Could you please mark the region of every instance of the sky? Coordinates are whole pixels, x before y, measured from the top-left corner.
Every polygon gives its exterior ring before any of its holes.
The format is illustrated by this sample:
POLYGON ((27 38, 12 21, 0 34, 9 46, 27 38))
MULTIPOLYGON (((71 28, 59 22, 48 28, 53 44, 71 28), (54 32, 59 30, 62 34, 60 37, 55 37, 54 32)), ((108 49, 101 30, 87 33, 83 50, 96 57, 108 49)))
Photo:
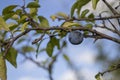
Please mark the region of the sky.
MULTIPOLYGON (((84 80, 95 80, 94 76, 100 71, 100 67, 96 65, 95 61, 96 56, 98 52, 95 49, 95 44, 93 44, 93 39, 85 39, 82 44, 78 45, 73 45, 68 42, 68 47, 63 50, 63 52, 69 54, 70 58, 72 59, 74 64, 75 64, 77 68, 79 68, 78 74, 82 74, 81 76, 85 77, 84 78, 84 80), (96 66, 96 69, 95 67, 96 66)), ((40 68, 36 66, 36 65, 29 61, 27 61, 23 63, 21 61, 23 58, 20 54, 17 59, 18 65, 17 69, 16 67, 15 69, 8 61, 7 64, 7 68, 8 74, 7 72, 8 78, 7 80, 48 80, 48 76, 46 72, 40 68)), ((44 16, 50 20, 50 23, 51 25, 55 25, 60 23, 51 22, 53 21, 49 19, 51 14, 52 15, 58 12, 64 12, 68 14, 70 14, 70 9, 75 0, 40 0, 41 9, 40 7, 39 12, 39 14, 44 16)), ((69 68, 65 61, 61 58, 63 57, 59 57, 58 60, 58 62, 56 63, 53 75, 54 80, 76 80, 76 75, 74 74, 75 72, 69 68)), ((23 5, 22 0, 1 0, 0 5, 0 15, 1 13, 3 8, 8 5, 13 4, 18 4, 23 5)), ((40 57, 38 57, 37 61, 42 61, 44 60, 44 56, 40 57)), ((25 0, 28 1, 33 1, 31 0, 25 0)), ((66 36, 66 41, 68 41, 66 36)), ((111 2, 113 1, 111 0, 110 0, 111 2)))

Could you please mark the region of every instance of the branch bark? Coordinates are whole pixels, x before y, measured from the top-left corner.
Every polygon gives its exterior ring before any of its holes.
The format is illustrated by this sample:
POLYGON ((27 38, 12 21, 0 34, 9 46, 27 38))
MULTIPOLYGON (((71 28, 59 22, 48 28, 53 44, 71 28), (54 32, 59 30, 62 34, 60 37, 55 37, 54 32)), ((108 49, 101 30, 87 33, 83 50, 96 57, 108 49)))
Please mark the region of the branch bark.
POLYGON ((72 21, 76 21, 74 20, 79 21, 90 21, 97 20, 95 21, 100 20, 105 20, 112 19, 116 19, 120 18, 120 15, 113 15, 115 16, 103 17, 91 18, 77 18, 75 17, 66 19, 64 18, 58 18, 60 17, 56 18, 59 20, 72 21))
POLYGON ((79 30, 84 31, 88 31, 96 35, 85 35, 85 38, 96 38, 97 35, 97 39, 99 35, 99 39, 105 39, 110 40, 119 44, 120 44, 120 39, 113 37, 111 37, 111 36, 95 30, 93 29, 91 29, 84 27, 79 26, 81 27, 72 28, 58 27, 42 28, 43 27, 37 28, 32 28, 26 29, 26 30, 15 37, 13 37, 13 38, 9 43, 8 42, 9 46, 5 51, 4 56, 6 55, 10 48, 14 43, 17 39, 23 36, 31 31, 36 30, 36 31, 39 30, 45 31, 54 30, 60 30, 68 32, 72 30, 79 30))

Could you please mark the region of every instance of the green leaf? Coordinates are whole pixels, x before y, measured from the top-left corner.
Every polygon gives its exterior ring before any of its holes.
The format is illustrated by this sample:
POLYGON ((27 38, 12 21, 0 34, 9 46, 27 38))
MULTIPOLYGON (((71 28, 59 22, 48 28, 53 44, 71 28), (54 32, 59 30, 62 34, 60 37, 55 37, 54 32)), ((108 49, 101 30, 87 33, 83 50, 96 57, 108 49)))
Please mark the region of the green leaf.
POLYGON ((76 26, 80 26, 80 24, 75 22, 69 21, 70 22, 65 22, 60 26, 65 27, 71 27, 76 26))
POLYGON ((54 21, 56 20, 54 19, 61 18, 67 19, 68 17, 68 15, 62 12, 59 12, 54 15, 51 15, 50 18, 54 21))
POLYGON ((92 0, 78 0, 78 4, 77 11, 77 15, 79 16, 81 9, 81 8, 89 2, 92 0))
POLYGON ((38 9, 36 8, 30 8, 30 15, 34 17, 36 14, 37 16, 38 9))
POLYGON ((17 44, 19 44, 25 41, 27 39, 23 38, 19 38, 21 39, 18 39, 17 44))
POLYGON ((69 57, 65 54, 63 54, 64 59, 68 62, 70 62, 70 61, 69 57))
POLYGON ((6 56, 6 58, 16 69, 17 65, 16 61, 17 55, 17 51, 13 48, 11 47, 6 56))
POLYGON ((22 32, 26 30, 25 29, 28 27, 28 23, 30 22, 26 22, 22 25, 21 30, 22 32))
MULTIPOLYGON (((92 12, 89 16, 88 14, 88 18, 89 18, 93 19, 94 18, 94 14, 92 12)), ((89 21, 94 23, 96 21, 94 20, 89 21)))
MULTIPOLYGON (((87 26, 86 27, 90 29, 94 28, 93 27, 93 25, 89 23, 85 25, 87 26)), ((89 34, 89 31, 84 31, 84 35, 85 35, 89 34)))
POLYGON ((116 64, 112 63, 109 67, 108 70, 113 70, 117 68, 120 68, 120 64, 116 64))
POLYGON ((52 57, 53 50, 56 45, 59 50, 60 48, 59 39, 54 38, 56 37, 51 37, 50 40, 47 45, 46 51, 49 57, 52 57))
POLYGON ((99 73, 95 76, 96 80, 103 80, 101 78, 101 74, 99 73))
POLYGON ((62 12, 58 12, 56 15, 56 16, 61 17, 66 19, 67 17, 68 19, 68 15, 66 15, 66 14, 62 12))
POLYGON ((7 80, 7 72, 5 71, 7 71, 5 59, 3 57, 1 53, 0 54, 0 79, 3 80, 7 80))
POLYGON ((75 10, 78 6, 78 2, 76 2, 72 5, 71 12, 71 17, 73 17, 75 10))
POLYGON ((47 45, 46 51, 49 57, 52 57, 52 55, 54 47, 53 42, 50 40, 47 45))
POLYGON ((52 15, 49 17, 53 20, 51 21, 55 21, 57 18, 57 16, 56 15, 52 15))
POLYGON ((2 17, 1 15, 0 17, 0 30, 2 30, 9 31, 9 27, 8 26, 2 17))
POLYGON ((90 18, 94 18, 94 14, 92 13, 87 17, 90 18))
POLYGON ((22 52, 25 53, 27 53, 35 51, 35 49, 33 47, 29 46, 23 46, 22 48, 22 52))
POLYGON ((2 14, 3 15, 10 14, 8 13, 14 12, 12 10, 16 8, 18 5, 9 5, 11 6, 7 6, 7 7, 3 9, 2 14))
POLYGON ((25 15, 22 15, 18 21, 19 24, 23 23, 24 24, 25 23, 27 18, 29 18, 25 15))
POLYGON ((51 40, 54 46, 57 46, 58 49, 60 49, 59 39, 58 39, 54 37, 52 37, 51 40))
POLYGON ((47 19, 46 18, 42 16, 38 16, 38 18, 40 22, 40 27, 49 27, 49 23, 47 19))
POLYGON ((68 32, 62 31, 58 31, 58 34, 60 34, 60 38, 62 38, 66 36, 68 32))
POLYGON ((9 27, 10 31, 12 31, 19 26, 16 24, 10 24, 9 27))
POLYGON ((90 24, 86 24, 86 27, 90 29, 92 29, 93 25, 89 23, 90 24))
POLYGON ((11 18, 11 19, 16 20, 20 19, 18 18, 20 17, 16 14, 14 14, 11 18))
POLYGON ((5 15, 3 17, 5 21, 9 19, 9 18, 13 18, 11 17, 16 14, 15 13, 13 10, 12 12, 5 15))
POLYGON ((27 8, 39 8, 41 6, 36 2, 30 2, 29 4, 28 2, 27 8))
POLYGON ((93 9, 96 9, 97 4, 99 0, 92 0, 92 5, 93 9))
MULTIPOLYGON (((88 28, 91 29, 93 28, 93 24, 87 23, 89 24, 84 25, 88 28)), ((89 33, 89 31, 84 31, 84 35, 90 34, 89 33)))
POLYGON ((85 18, 87 13, 90 11, 87 9, 83 11, 82 12, 80 16, 81 18, 85 18))
POLYGON ((14 12, 17 14, 22 14, 23 10, 22 12, 22 9, 18 9, 14 12))
POLYGON ((90 33, 88 31, 84 31, 84 35, 86 35, 90 33))
POLYGON ((77 15, 79 16, 81 9, 81 8, 89 2, 92 0, 77 0, 73 5, 71 9, 71 16, 72 18, 76 9, 77 11, 77 15))

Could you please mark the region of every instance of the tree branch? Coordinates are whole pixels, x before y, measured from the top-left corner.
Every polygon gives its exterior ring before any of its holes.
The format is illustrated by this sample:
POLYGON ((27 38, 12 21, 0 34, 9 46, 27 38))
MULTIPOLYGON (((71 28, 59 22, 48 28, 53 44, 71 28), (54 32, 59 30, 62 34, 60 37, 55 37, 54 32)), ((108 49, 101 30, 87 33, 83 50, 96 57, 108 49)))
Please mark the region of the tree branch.
POLYGON ((81 27, 71 28, 57 27, 52 27, 50 28, 35 28, 29 29, 30 31, 33 30, 46 30, 44 31, 53 30, 62 30, 68 32, 70 30, 75 30, 88 31, 97 35, 101 37, 101 39, 107 39, 115 42, 120 44, 120 39, 115 38, 105 34, 97 31, 93 29, 90 29, 85 27, 81 27))
POLYGON ((9 41, 6 51, 5 49, 4 58, 8 52, 10 48, 14 43, 17 39, 23 36, 31 31, 36 30, 36 31, 39 30, 45 31, 54 30, 60 30, 68 32, 71 30, 75 30, 88 31, 96 35, 86 36, 86 38, 90 37, 91 38, 96 38, 96 36, 99 36, 99 39, 107 39, 120 44, 120 39, 115 38, 103 33, 97 31, 93 29, 90 29, 86 27, 83 27, 79 26, 81 27, 72 28, 58 27, 42 28, 43 27, 37 28, 32 28, 26 29, 26 30, 15 37, 14 36, 10 42, 9 41))
POLYGON ((36 61, 32 58, 30 57, 26 57, 28 56, 24 55, 21 53, 25 58, 25 59, 29 60, 34 63, 39 67, 45 70, 47 70, 47 67, 46 67, 42 65, 41 64, 41 63, 36 61))
POLYGON ((79 21, 89 21, 98 20, 102 20, 115 19, 120 18, 120 15, 113 15, 115 16, 104 17, 92 18, 76 18, 76 17, 65 19, 66 18, 61 18, 57 17, 58 21, 59 20, 72 21, 76 21, 74 20, 79 21))
POLYGON ((120 64, 118 64, 115 66, 113 67, 115 68, 107 70, 103 72, 99 72, 99 74, 103 75, 102 76, 106 73, 115 71, 116 70, 120 69, 120 64))

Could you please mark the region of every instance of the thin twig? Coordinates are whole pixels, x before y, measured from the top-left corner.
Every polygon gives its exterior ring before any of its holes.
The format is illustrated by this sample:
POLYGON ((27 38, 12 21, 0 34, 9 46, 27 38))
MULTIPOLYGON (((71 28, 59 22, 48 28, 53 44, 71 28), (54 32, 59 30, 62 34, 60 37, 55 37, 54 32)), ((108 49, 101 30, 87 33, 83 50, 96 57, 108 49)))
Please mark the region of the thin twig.
POLYGON ((113 67, 115 68, 107 70, 103 72, 99 72, 102 76, 106 73, 115 71, 119 69, 120 69, 120 64, 118 64, 115 66, 113 67))
MULTIPOLYGON (((120 37, 120 33, 114 24, 108 19, 109 22, 115 30, 114 30, 120 37)), ((112 32, 113 32, 113 31, 112 30, 112 32)))
POLYGON ((42 65, 41 64, 40 62, 36 61, 32 58, 27 56, 22 53, 18 52, 21 54, 25 57, 25 59, 29 60, 34 63, 39 67, 45 70, 47 70, 47 67, 46 67, 42 65))
POLYGON ((99 18, 101 17, 95 18, 74 18, 76 17, 66 19, 64 18, 58 18, 60 17, 56 18, 60 20, 71 21, 76 21, 74 20, 79 21, 89 21, 98 20, 102 20, 115 19, 120 18, 120 15, 116 15, 107 17, 103 17, 99 18))
POLYGON ((114 24, 108 19, 109 22, 116 31, 118 31, 114 24))
POLYGON ((49 79, 52 80, 53 80, 52 73, 53 75, 52 69, 53 71, 53 67, 57 59, 62 51, 64 47, 62 46, 61 48, 52 59, 53 60, 49 63, 48 67, 49 79))
POLYGON ((106 4, 106 5, 112 12, 114 15, 119 15, 116 10, 114 10, 110 4, 105 0, 102 1, 106 4))
POLYGON ((44 32, 39 38, 34 40, 32 43, 33 44, 37 43, 42 40, 45 34, 44 32))

